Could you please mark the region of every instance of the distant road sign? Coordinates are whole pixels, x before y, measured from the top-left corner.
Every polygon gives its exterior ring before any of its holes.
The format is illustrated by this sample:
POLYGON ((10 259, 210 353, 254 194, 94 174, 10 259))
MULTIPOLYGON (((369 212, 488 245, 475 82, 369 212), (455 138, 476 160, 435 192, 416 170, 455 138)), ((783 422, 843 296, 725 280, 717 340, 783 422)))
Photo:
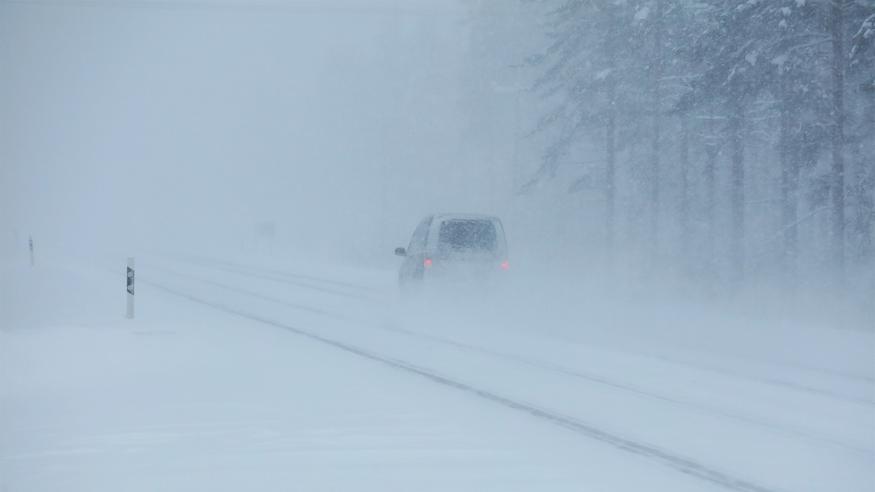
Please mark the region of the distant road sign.
POLYGON ((135 282, 135 271, 134 267, 135 265, 133 256, 127 259, 126 288, 127 292, 126 315, 128 319, 132 319, 134 316, 134 304, 135 282))

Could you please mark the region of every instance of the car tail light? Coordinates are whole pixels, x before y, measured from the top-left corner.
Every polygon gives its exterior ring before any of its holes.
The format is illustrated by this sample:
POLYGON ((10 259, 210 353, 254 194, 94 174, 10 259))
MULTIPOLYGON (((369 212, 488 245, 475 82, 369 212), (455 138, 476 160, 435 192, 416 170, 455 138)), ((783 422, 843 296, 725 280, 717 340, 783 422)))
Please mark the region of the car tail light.
POLYGON ((506 271, 509 270, 510 265, 508 260, 505 260, 500 263, 500 267, 501 269, 506 271))
POLYGON ((433 264, 433 260, 430 258, 425 258, 423 262, 424 267, 426 268, 430 268, 433 264))

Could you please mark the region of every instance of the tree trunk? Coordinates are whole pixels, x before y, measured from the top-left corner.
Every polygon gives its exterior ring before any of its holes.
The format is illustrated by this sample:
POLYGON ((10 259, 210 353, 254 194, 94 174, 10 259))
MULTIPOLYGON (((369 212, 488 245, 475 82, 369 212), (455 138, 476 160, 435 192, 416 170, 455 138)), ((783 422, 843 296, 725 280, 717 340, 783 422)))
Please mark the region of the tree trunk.
POLYGON ((730 247, 730 255, 731 277, 736 286, 744 280, 745 268, 745 181, 743 129, 743 110, 740 94, 736 91, 736 95, 731 102, 731 107, 729 119, 729 140, 731 155, 730 184, 731 227, 729 243, 730 247))
POLYGON ((712 275, 715 273, 716 215, 716 162, 719 150, 718 145, 716 141, 717 137, 714 130, 714 114, 711 110, 708 120, 708 131, 709 139, 705 147, 707 158, 704 174, 705 190, 705 216, 708 225, 705 248, 705 259, 706 265, 712 275))
POLYGON ((781 210, 782 256, 784 271, 790 281, 795 279, 797 255, 797 208, 798 166, 795 157, 795 153, 791 152, 790 132, 791 118, 789 97, 787 86, 787 74, 782 73, 779 83, 780 96, 781 100, 780 105, 779 157, 781 172, 781 210))
MULTIPOLYGON (((608 118, 606 132, 606 179, 605 188, 606 210, 605 222, 606 232, 606 241, 609 254, 613 251, 614 244, 615 224, 615 174, 616 150, 615 146, 616 128, 616 112, 612 103, 608 113, 608 118)), ((609 92, 613 94, 613 88, 609 92)))
POLYGON ((830 30, 831 34, 833 51, 832 62, 832 78, 833 82, 832 95, 832 112, 833 116, 831 141, 832 147, 831 193, 831 231, 832 247, 836 273, 839 282, 843 281, 844 274, 845 246, 845 205, 844 146, 845 142, 844 133, 845 120, 844 99, 845 56, 844 47, 844 16, 846 0, 833 0, 830 30))
POLYGON ((651 61, 651 82, 652 94, 651 109, 653 113, 652 121, 650 186, 651 202, 649 206, 649 236, 652 261, 658 256, 659 246, 660 191, 660 153, 661 123, 661 84, 663 73, 663 52, 662 48, 663 36, 663 0, 657 0, 654 21, 654 55, 651 61))
POLYGON ((704 176, 705 184, 705 214, 708 225, 708 232, 706 244, 706 251, 709 261, 713 259, 715 254, 716 232, 716 162, 718 151, 716 144, 709 144, 706 149, 707 159, 704 176))
MULTIPOLYGON (((859 244, 858 262, 865 264, 875 256, 875 249, 873 243, 873 222, 875 222, 875 142, 870 138, 867 147, 860 147, 860 153, 857 157, 858 161, 857 169, 859 192, 859 203, 857 209, 859 244)), ((875 83, 867 91, 869 100, 867 116, 863 128, 875 129, 875 83)))
POLYGON ((605 41, 605 51, 607 56, 611 80, 608 81, 607 91, 608 101, 605 143, 605 198, 606 202, 605 209, 605 229, 607 254, 611 264, 614 251, 615 219, 615 211, 616 139, 616 117, 617 119, 615 76, 616 60, 615 39, 616 35, 615 14, 610 12, 608 32, 605 41))
POLYGON ((688 178, 689 168, 689 119, 688 115, 684 114, 680 117, 681 130, 680 153, 680 198, 679 217, 681 233, 681 249, 682 261, 686 262, 690 239, 689 220, 689 182, 688 178))
MULTIPOLYGON (((861 266, 866 264, 873 258, 873 222, 875 222, 875 140, 870 137, 853 146, 853 153, 854 171, 848 191, 854 206, 852 237, 853 253, 853 261, 861 266)), ((875 129, 875 86, 870 87, 865 85, 861 87, 861 94, 869 100, 862 120, 858 123, 860 129, 858 134, 867 132, 871 135, 875 129)))

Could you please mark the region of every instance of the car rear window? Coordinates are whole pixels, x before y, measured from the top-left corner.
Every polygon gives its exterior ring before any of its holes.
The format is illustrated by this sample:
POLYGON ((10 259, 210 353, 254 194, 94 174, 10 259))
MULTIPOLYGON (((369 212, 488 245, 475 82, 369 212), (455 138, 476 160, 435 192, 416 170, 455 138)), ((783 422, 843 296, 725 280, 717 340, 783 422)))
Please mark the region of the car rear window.
POLYGON ((438 240, 438 249, 444 252, 495 252, 497 248, 497 238, 495 226, 491 221, 477 220, 451 220, 441 223, 438 240))

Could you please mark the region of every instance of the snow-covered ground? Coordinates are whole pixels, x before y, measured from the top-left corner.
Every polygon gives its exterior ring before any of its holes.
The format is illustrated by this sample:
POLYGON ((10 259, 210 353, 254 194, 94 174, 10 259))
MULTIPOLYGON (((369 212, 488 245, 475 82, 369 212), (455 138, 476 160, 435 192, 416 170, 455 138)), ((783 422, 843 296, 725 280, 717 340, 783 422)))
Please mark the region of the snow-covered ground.
POLYGON ((875 490, 875 333, 735 318, 711 312, 590 295, 579 297, 518 285, 491 299, 397 299, 392 270, 176 257, 138 257, 137 318, 124 321, 123 269, 58 259, 33 267, 5 265, 0 288, 0 491, 237 490, 346 490, 861 491, 875 490))

